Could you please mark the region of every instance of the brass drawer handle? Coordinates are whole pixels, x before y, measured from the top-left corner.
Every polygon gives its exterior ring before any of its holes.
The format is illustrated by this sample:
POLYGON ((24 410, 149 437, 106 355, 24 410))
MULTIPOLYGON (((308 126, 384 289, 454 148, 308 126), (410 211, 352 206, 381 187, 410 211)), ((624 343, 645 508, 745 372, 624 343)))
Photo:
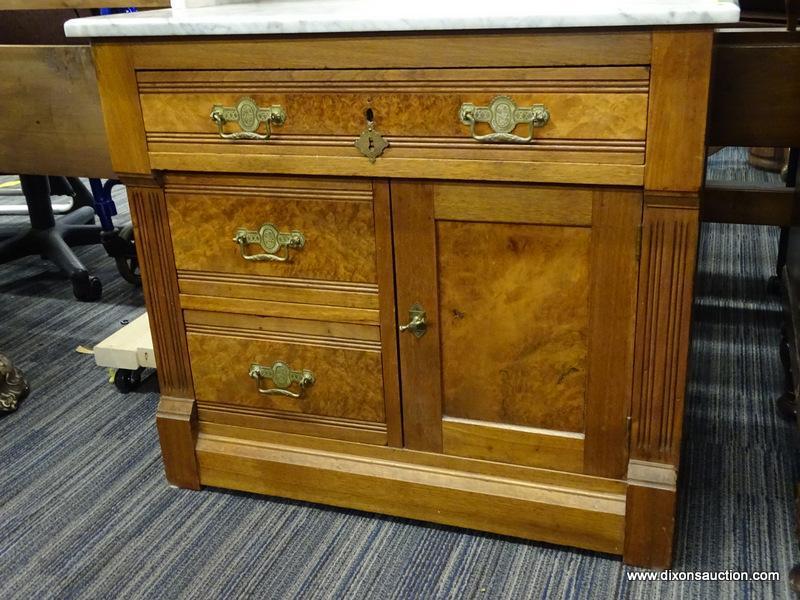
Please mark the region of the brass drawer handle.
POLYGON ((423 307, 418 304, 413 304, 409 310, 409 323, 399 326, 400 333, 408 331, 418 338, 422 337, 427 332, 427 316, 423 307))
POLYGON ((241 228, 235 231, 233 241, 239 245, 242 258, 248 261, 261 261, 284 262, 289 261, 289 249, 299 249, 305 246, 305 236, 300 231, 292 231, 287 233, 281 232, 271 223, 265 223, 258 231, 254 231, 241 228), (259 244, 265 253, 250 255, 246 252, 247 246, 253 244, 259 244), (285 250, 282 255, 276 254, 281 249, 285 250))
POLYGON ((282 125, 286 119, 286 113, 280 105, 275 105, 267 107, 260 107, 250 98, 245 97, 240 99, 235 107, 227 107, 220 105, 214 105, 210 115, 211 120, 217 124, 219 134, 223 139, 244 140, 267 140, 271 137, 271 125, 282 125), (230 133, 224 132, 224 125, 229 122, 237 122, 241 131, 230 133), (262 122, 267 126, 264 134, 256 133, 262 122))
POLYGON ((265 366, 255 363, 251 364, 249 374, 251 378, 256 379, 258 392, 267 395, 281 395, 296 398, 302 398, 306 389, 315 383, 315 375, 307 369, 300 371, 292 370, 287 364, 281 361, 277 361, 272 366, 265 366), (265 379, 271 379, 275 388, 264 388, 261 381, 265 379), (300 392, 292 392, 289 388, 296 383, 299 387, 300 392))
POLYGON ((513 100, 506 96, 499 96, 494 98, 488 107, 478 107, 470 103, 465 103, 461 105, 459 116, 462 123, 470 126, 471 135, 476 141, 490 143, 511 143, 522 144, 529 143, 533 138, 535 128, 544 126, 549 120, 549 112, 543 104, 536 104, 528 108, 517 107, 513 100), (483 135, 477 134, 475 130, 476 123, 488 123, 494 133, 483 135), (519 124, 529 124, 529 136, 523 137, 511 133, 519 124))

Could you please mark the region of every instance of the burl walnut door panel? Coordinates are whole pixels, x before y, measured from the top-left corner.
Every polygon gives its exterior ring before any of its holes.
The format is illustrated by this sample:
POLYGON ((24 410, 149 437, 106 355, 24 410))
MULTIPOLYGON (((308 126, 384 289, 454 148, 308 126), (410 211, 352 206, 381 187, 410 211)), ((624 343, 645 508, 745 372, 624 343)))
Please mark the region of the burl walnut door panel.
POLYGON ((627 457, 627 408, 630 398, 636 290, 638 232, 643 201, 640 192, 583 188, 443 183, 392 182, 392 193, 399 321, 409 321, 409 308, 416 304, 425 310, 427 330, 421 337, 408 331, 399 336, 404 414, 404 438, 406 447, 468 457, 609 476, 623 476, 627 457))

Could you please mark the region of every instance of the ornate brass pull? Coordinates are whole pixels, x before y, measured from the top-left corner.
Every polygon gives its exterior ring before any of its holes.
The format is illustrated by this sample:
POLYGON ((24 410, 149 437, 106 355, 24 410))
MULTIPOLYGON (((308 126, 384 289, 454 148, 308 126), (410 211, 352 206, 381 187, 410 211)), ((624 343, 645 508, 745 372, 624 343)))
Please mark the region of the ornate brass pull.
POLYGON ((427 319, 425 310, 418 304, 414 304, 409 310, 409 317, 410 321, 407 324, 398 326, 401 333, 407 331, 411 332, 415 337, 420 338, 427 332, 427 319))
POLYGON ((266 223, 257 231, 253 231, 242 228, 236 230, 233 239, 240 247, 241 256, 248 261, 261 261, 284 262, 289 261, 289 248, 299 249, 304 247, 305 239, 302 233, 298 231, 292 231, 288 233, 282 233, 272 224, 266 223), (265 253, 251 255, 246 254, 246 247, 251 244, 259 244, 265 253), (277 252, 283 247, 284 253, 278 256, 277 252))
POLYGON ((259 107, 253 99, 245 97, 240 99, 235 107, 227 107, 220 105, 214 105, 210 115, 211 120, 217 124, 219 134, 223 139, 244 140, 268 140, 271 135, 271 124, 282 125, 286 119, 286 113, 280 105, 275 105, 267 107, 259 107), (228 122, 237 122, 241 131, 230 133, 224 132, 224 125, 228 122), (262 122, 267 126, 264 134, 256 133, 262 122))
POLYGON ((277 361, 271 366, 265 366, 255 363, 250 365, 249 376, 256 380, 259 393, 267 395, 281 395, 296 398, 302 398, 307 388, 315 383, 315 377, 313 373, 306 369, 299 371, 292 370, 287 364, 281 361, 277 361), (275 388, 263 388, 262 379, 271 379, 275 388), (299 392, 292 392, 289 388, 296 383, 299 387, 299 392))
POLYGON ((527 108, 519 108, 508 96, 499 96, 494 98, 488 107, 478 107, 470 103, 465 103, 461 105, 459 116, 462 123, 469 126, 472 137, 479 142, 496 143, 513 143, 522 144, 530 142, 533 138, 535 128, 544 126, 549 120, 549 112, 543 104, 537 104, 527 108), (476 123, 488 123, 494 133, 483 135, 477 134, 475 130, 476 123), (511 133, 519 124, 529 124, 529 133, 525 138, 511 133))

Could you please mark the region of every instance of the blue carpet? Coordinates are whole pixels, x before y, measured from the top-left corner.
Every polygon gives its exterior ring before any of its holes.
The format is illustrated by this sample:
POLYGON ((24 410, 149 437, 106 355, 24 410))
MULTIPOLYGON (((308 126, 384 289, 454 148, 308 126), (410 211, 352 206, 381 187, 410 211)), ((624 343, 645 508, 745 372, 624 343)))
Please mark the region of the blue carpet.
MULTIPOLYGON (((137 393, 121 396, 89 356, 74 352, 77 345, 93 345, 142 311, 142 295, 117 276, 113 264, 99 248, 80 249, 79 254, 104 283, 104 301, 90 305, 73 302, 70 287, 53 269, 35 257, 0 267, 0 346, 27 374, 34 391, 18 412, 0 420, 0 598, 504 598, 698 598, 790 598, 785 574, 800 559, 794 534, 793 483, 799 475, 794 429, 776 418, 773 401, 783 390, 779 351, 780 305, 764 288, 775 261, 777 230, 763 227, 707 225, 702 231, 677 530, 676 570, 780 571, 784 579, 776 583, 627 583, 625 575, 629 570, 615 557, 351 511, 211 489, 199 493, 169 488, 163 477, 154 422, 157 394, 153 380, 137 393)), ((712 177, 766 178, 743 167, 742 154, 725 149, 710 162, 712 177)))

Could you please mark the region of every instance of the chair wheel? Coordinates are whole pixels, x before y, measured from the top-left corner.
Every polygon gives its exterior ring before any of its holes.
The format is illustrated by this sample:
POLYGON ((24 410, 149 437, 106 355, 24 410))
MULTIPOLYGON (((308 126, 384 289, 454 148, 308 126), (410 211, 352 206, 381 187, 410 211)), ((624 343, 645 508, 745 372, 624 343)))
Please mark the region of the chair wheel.
POLYGON ((89 302, 97 301, 102 297, 102 286, 101 282, 97 277, 91 276, 86 276, 73 279, 73 292, 75 297, 79 300, 89 302))
POLYGON ((136 286, 141 286, 142 284, 141 276, 139 270, 137 258, 116 258, 115 260, 118 271, 124 280, 136 286))
POLYGON ((135 250, 135 242, 133 236, 133 227, 129 225, 122 228, 119 232, 119 238, 128 244, 125 255, 116 255, 115 260, 118 271, 123 278, 130 283, 137 286, 142 286, 141 274, 138 261, 135 250))
POLYGON ((118 369, 114 376, 114 383, 117 389, 123 394, 127 394, 137 388, 141 383, 141 377, 142 369, 131 370, 127 369, 118 369))

